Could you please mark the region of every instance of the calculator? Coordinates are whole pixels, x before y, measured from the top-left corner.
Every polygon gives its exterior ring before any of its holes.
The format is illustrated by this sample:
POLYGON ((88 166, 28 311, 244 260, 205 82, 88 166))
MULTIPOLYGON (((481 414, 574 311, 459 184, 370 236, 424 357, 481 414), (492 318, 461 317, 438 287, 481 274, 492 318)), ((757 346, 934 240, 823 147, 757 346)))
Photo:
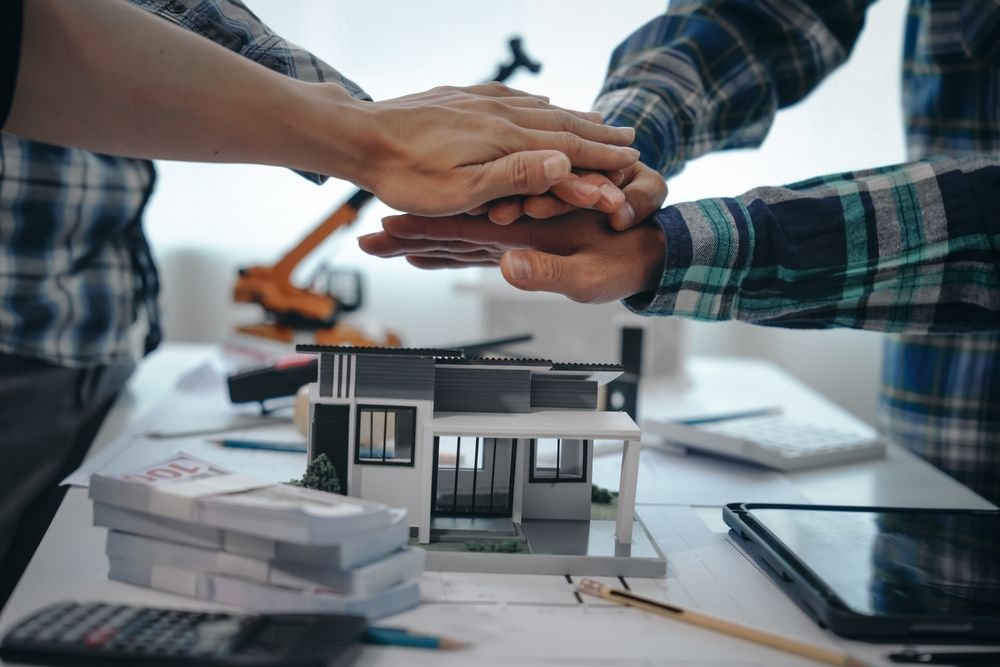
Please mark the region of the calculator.
POLYGON ((83 666, 103 665, 212 667, 216 666, 339 667, 353 661, 368 623, 360 616, 324 614, 245 615, 226 613, 209 613, 111 604, 66 602, 45 608, 15 626, 0 643, 0 659, 8 663, 83 666))
POLYGON ((691 424, 675 422, 644 420, 643 430, 669 443, 725 457, 749 462, 782 471, 791 471, 881 457, 885 457, 886 445, 872 429, 834 427, 792 420, 783 415, 767 414, 691 424))

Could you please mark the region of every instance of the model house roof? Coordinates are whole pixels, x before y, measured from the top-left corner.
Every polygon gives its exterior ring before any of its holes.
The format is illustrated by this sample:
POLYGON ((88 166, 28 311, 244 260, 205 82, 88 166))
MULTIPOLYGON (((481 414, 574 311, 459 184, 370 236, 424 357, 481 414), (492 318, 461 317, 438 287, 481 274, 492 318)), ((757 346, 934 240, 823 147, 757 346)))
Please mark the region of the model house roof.
POLYGON ((517 357, 466 357, 462 350, 453 348, 417 347, 356 347, 348 345, 295 345, 295 351, 305 354, 348 354, 360 356, 416 357, 426 359, 434 359, 434 364, 440 366, 506 368, 520 368, 562 376, 576 376, 580 379, 594 380, 600 384, 605 384, 625 372, 625 367, 620 364, 604 364, 555 362, 550 359, 537 359, 517 357))
POLYGON ((622 364, 602 363, 573 363, 559 362, 552 364, 551 370, 556 371, 570 371, 583 372, 608 371, 621 373, 626 369, 622 364))
POLYGON ((296 346, 296 351, 300 353, 324 354, 375 355, 441 358, 463 358, 463 351, 459 349, 443 348, 402 348, 380 347, 338 346, 311 344, 300 344, 296 346))
POLYGON ((487 366, 494 367, 498 366, 515 367, 534 367, 551 368, 553 364, 552 360, 542 359, 518 358, 490 357, 463 357, 459 358, 439 358, 435 362, 440 365, 454 365, 487 366))

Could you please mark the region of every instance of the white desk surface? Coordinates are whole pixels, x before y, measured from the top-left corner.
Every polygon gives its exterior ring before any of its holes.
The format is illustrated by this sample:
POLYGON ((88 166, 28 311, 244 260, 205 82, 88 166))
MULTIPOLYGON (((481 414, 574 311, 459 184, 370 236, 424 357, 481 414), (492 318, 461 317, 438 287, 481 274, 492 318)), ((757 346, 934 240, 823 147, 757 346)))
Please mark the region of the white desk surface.
MULTIPOLYGON (((643 450, 637 510, 667 556, 670 568, 666 580, 629 579, 632 589, 831 647, 840 647, 877 664, 892 664, 880 657, 894 647, 846 642, 820 630, 726 539, 718 506, 727 501, 799 501, 839 504, 991 508, 988 502, 904 451, 892 447, 888 459, 783 475, 704 457, 650 448, 643 450)), ((427 632, 448 634, 475 642, 471 650, 453 653, 366 647, 359 665, 594 665, 790 666, 814 663, 722 635, 588 599, 580 603, 564 577, 427 573, 421 582, 424 604, 389 621, 427 632)), ((206 609, 212 604, 108 581, 104 553, 105 530, 91 527, 91 508, 84 489, 71 488, 25 574, 0 617, 0 634, 22 617, 47 604, 67 599, 94 600, 206 609)), ((840 413, 819 396, 768 363, 750 360, 697 358, 689 361, 690 385, 683 390, 671 386, 647 387, 642 409, 651 415, 661 406, 685 401, 690 409, 739 409, 750 396, 772 398, 792 416, 834 418, 840 413)), ((145 362, 109 416, 91 452, 92 457, 167 395, 178 377, 210 355, 210 347, 169 345, 145 362)), ((618 466, 613 453, 595 460, 595 481, 614 485, 618 466)))

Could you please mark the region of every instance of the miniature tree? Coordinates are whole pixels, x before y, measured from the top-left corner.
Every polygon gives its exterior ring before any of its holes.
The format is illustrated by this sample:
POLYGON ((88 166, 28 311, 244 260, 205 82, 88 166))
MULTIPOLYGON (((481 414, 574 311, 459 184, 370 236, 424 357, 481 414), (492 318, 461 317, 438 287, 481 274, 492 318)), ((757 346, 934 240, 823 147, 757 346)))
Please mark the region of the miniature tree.
POLYGON ((522 546, 519 541, 512 539, 506 539, 498 542, 494 541, 482 540, 465 541, 464 546, 467 551, 474 552, 509 553, 516 553, 521 551, 522 546))
POLYGON ((336 469, 326 455, 322 453, 308 464, 307 468, 301 480, 291 480, 293 485, 333 493, 340 493, 341 487, 336 469))
POLYGON ((592 487, 592 493, 591 502, 598 504, 610 504, 614 498, 618 494, 595 484, 592 487))

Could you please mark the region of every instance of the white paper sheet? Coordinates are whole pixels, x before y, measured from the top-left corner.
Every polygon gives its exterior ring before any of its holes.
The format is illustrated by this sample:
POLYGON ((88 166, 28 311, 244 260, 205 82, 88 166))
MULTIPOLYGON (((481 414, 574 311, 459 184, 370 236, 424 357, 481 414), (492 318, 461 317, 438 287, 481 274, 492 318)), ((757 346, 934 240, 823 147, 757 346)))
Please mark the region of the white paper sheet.
POLYGON ((262 419, 256 405, 234 406, 229 402, 221 372, 213 364, 203 364, 179 379, 175 390, 139 422, 131 431, 115 439, 64 480, 63 484, 86 487, 94 472, 121 473, 182 451, 240 473, 252 474, 269 481, 284 481, 301 475, 305 467, 305 454, 227 448, 209 441, 228 438, 302 444, 304 439, 294 428, 290 420, 279 418, 262 419), (193 434, 176 437, 163 437, 163 433, 188 432, 193 434))
MULTIPOLYGON (((474 654, 389 651, 364 651, 358 665, 496 665, 549 667, 574 665, 593 666, 758 666, 790 667, 804 664, 802 659, 710 631, 588 597, 576 597, 574 578, 537 576, 426 573, 421 581, 423 603, 420 608, 392 618, 390 623, 433 634, 448 634, 474 643, 474 654)), ((641 507, 638 513, 667 552, 669 570, 667 579, 625 579, 629 587, 637 593, 719 614, 833 648, 839 641, 822 632, 776 589, 715 527, 706 524, 695 509, 687 507, 641 507)), ((618 579, 601 579, 611 585, 622 586, 618 579)))

